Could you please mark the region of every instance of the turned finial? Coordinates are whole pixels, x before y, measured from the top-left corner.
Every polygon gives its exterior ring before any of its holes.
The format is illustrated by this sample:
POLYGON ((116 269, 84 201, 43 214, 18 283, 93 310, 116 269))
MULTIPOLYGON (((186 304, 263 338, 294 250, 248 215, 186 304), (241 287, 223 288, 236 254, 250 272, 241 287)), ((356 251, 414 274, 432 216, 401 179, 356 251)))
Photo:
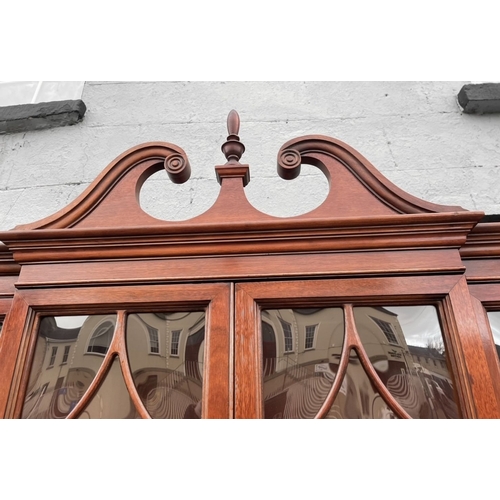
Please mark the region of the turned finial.
POLYGON ((245 150, 244 145, 240 141, 238 134, 240 125, 240 119, 238 114, 235 110, 231 110, 228 115, 227 120, 228 137, 226 142, 222 145, 221 149, 225 156, 228 163, 238 163, 245 150))
POLYGON ((231 135, 238 135, 240 126, 240 118, 238 114, 235 110, 231 110, 228 115, 227 120, 227 124, 228 134, 231 135))

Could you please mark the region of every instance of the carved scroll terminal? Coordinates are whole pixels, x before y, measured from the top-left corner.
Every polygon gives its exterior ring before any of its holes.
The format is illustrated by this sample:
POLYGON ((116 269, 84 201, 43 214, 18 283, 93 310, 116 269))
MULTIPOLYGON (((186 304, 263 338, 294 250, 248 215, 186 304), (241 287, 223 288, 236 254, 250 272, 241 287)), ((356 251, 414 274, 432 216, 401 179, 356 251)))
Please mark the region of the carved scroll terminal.
POLYGON ((164 167, 169 177, 172 182, 177 184, 181 184, 185 182, 190 178, 191 172, 191 168, 189 163, 186 157, 180 154, 173 153, 165 158, 164 167))
POLYGON ((300 154, 297 150, 293 149, 287 149, 282 151, 278 158, 278 173, 280 177, 286 180, 291 180, 296 178, 300 174, 301 166, 302 159, 300 154))

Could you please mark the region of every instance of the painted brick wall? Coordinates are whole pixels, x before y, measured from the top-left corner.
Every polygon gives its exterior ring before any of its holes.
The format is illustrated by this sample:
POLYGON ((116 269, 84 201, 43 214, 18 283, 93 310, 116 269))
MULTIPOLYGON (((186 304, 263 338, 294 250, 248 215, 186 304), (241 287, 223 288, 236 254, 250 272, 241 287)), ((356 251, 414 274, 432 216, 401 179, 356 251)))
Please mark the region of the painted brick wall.
POLYGON ((156 217, 174 220, 187 219, 205 211, 215 200, 219 189, 212 166, 226 162, 219 148, 226 139, 226 115, 233 107, 241 116, 240 138, 247 148, 241 161, 251 165, 251 181, 246 190, 249 200, 260 210, 279 216, 290 216, 305 212, 319 205, 328 190, 326 179, 313 167, 306 167, 295 181, 282 181, 276 174, 276 155, 281 145, 289 139, 306 134, 320 134, 338 138, 355 148, 396 185, 415 196, 437 203, 481 210, 489 214, 500 214, 500 114, 478 116, 462 114, 455 98, 464 82, 86 82, 82 97, 88 109, 82 123, 73 126, 0 136, 0 229, 4 230, 45 217, 62 208, 83 191, 108 163, 125 150, 140 143, 159 140, 174 143, 186 151, 192 167, 192 177, 185 185, 172 185, 161 171, 147 181, 141 194, 141 203, 145 210, 156 217))

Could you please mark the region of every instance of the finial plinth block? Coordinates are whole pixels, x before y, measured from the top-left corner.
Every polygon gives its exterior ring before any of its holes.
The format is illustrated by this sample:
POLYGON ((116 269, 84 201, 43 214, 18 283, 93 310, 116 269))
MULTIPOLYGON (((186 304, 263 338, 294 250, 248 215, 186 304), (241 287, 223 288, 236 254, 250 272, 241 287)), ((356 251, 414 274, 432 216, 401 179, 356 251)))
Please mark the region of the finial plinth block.
POLYGON ((241 178, 244 188, 250 181, 249 165, 242 164, 238 163, 229 163, 229 162, 224 165, 217 166, 215 167, 218 184, 222 185, 223 179, 236 178, 241 178))

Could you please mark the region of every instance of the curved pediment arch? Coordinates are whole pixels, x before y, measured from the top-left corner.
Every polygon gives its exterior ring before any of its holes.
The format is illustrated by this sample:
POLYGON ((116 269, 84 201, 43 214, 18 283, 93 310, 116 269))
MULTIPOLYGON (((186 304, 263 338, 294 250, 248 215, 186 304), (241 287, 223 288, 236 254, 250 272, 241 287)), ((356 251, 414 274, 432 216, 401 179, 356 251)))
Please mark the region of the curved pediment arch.
POLYGON ((356 150, 338 139, 320 135, 309 135, 290 140, 281 147, 278 154, 278 173, 284 179, 294 179, 299 175, 301 164, 309 164, 318 167, 328 179, 330 186, 330 191, 324 203, 316 209, 318 213, 336 217, 399 214, 436 213, 466 211, 461 206, 448 206, 436 204, 422 200, 400 189, 379 172, 373 165, 356 150))
MULTIPOLYGON (((272 216, 261 212, 251 205, 247 199, 243 188, 250 180, 250 167, 239 162, 245 149, 239 138, 239 118, 236 112, 232 112, 228 118, 228 140, 222 147, 228 163, 216 168, 217 179, 221 185, 219 196, 213 206, 204 213, 187 221, 164 221, 151 216, 142 210, 139 203, 139 192, 146 179, 164 167, 173 183, 183 183, 189 179, 191 170, 187 156, 182 148, 166 142, 152 142, 139 145, 128 150, 111 162, 88 188, 73 202, 55 214, 36 222, 19 226, 15 230, 78 228, 159 226, 160 225, 177 226, 207 222, 214 223, 259 222, 282 221, 286 218, 272 216)), ((278 153, 278 174, 284 179, 294 179, 299 175, 301 163, 317 166, 328 179, 330 189, 327 197, 321 205, 310 212, 286 219, 302 220, 332 219, 332 223, 340 218, 386 216, 401 214, 412 214, 466 212, 462 207, 439 205, 422 200, 407 193, 396 186, 380 173, 369 161, 353 148, 337 139, 320 135, 309 135, 290 140, 281 147, 278 153)))
POLYGON ((41 220, 28 224, 16 226, 15 230, 47 229, 51 228, 56 229, 79 227, 86 221, 85 227, 89 226, 87 219, 91 219, 92 227, 99 227, 103 224, 113 226, 132 221, 132 225, 147 225, 152 222, 148 219, 153 219, 140 208, 138 195, 142 185, 149 176, 164 168, 172 181, 179 184, 189 180, 191 170, 187 156, 183 149, 175 145, 165 142, 148 142, 131 148, 123 153, 110 163, 82 194, 66 207, 52 215, 41 220))

